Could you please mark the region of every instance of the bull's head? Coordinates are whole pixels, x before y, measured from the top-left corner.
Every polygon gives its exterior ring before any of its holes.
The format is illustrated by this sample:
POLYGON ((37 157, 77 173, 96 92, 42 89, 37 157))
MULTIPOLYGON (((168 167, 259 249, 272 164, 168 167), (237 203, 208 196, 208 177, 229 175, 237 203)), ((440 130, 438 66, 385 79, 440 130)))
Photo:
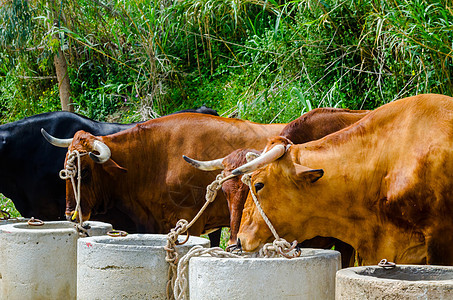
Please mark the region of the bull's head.
MULTIPOLYGON (((239 228, 242 212, 249 190, 247 186, 241 181, 241 176, 237 176, 223 182, 222 185, 222 190, 227 200, 230 214, 230 238, 228 242, 229 245, 236 244, 236 239, 239 228)), ((224 158, 208 161, 200 161, 192 159, 186 156, 182 157, 193 166, 204 171, 223 170, 225 177, 230 175, 233 170, 246 163, 248 158, 247 157, 253 156, 253 158, 258 157, 260 153, 259 151, 251 149, 239 149, 234 151, 224 158)))
MULTIPOLYGON (((265 213, 266 213, 279 234, 289 240, 298 239, 288 229, 294 225, 290 223, 288 216, 301 209, 300 205, 293 205, 286 199, 297 198, 292 195, 290 190, 284 187, 288 185, 295 185, 302 187, 313 183, 323 176, 323 170, 319 169, 315 170, 293 163, 291 155, 285 155, 290 143, 284 139, 277 138, 265 148, 269 150, 258 158, 232 171, 232 173, 238 175, 253 172, 251 180, 253 192, 257 197, 265 213), (279 197, 279 201, 274 200, 279 197)), ((273 235, 256 207, 249 192, 243 211, 238 237, 244 251, 255 251, 265 243, 271 241, 273 235)))
MULTIPOLYGON (((52 136, 43 129, 41 131, 46 140, 54 146, 68 148, 68 153, 65 160, 65 166, 67 166, 69 152, 76 150, 80 153, 85 153, 89 155, 80 156, 80 170, 77 171, 81 173, 80 192, 80 206, 82 214, 82 221, 89 221, 92 211, 101 213, 107 209, 110 191, 105 183, 106 178, 110 178, 115 175, 118 170, 123 172, 127 170, 122 168, 111 159, 111 152, 109 147, 102 141, 104 137, 96 137, 89 133, 84 131, 78 131, 73 138, 67 139, 60 139, 52 136)), ((65 215, 68 220, 75 219, 76 199, 74 192, 73 185, 70 179, 66 179, 66 208, 65 215)))

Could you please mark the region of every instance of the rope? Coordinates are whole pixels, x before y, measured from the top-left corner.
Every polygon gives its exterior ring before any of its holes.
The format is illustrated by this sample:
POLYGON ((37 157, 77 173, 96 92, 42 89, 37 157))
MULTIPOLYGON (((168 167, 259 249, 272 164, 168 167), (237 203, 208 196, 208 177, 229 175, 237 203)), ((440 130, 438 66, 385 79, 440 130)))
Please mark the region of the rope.
POLYGON ((284 239, 280 237, 272 224, 262 208, 252 188, 251 183, 251 174, 243 174, 241 181, 249 187, 250 193, 255 204, 262 217, 272 233, 275 239, 272 243, 268 243, 263 246, 260 251, 260 256, 265 257, 275 257, 279 254, 287 258, 292 258, 300 256, 301 252, 297 250, 291 254, 290 252, 296 248, 297 244, 296 240, 291 244, 284 239))
POLYGON ((79 222, 73 225, 80 236, 89 236, 87 229, 83 226, 82 213, 81 209, 80 200, 81 171, 81 164, 80 157, 88 154, 88 152, 79 153, 76 149, 68 152, 68 157, 66 162, 65 169, 61 170, 59 174, 60 178, 64 180, 70 179, 73 189, 74 195, 76 202, 76 206, 75 210, 74 215, 79 218, 79 222), (77 176, 77 184, 75 178, 77 176))
POLYGON ((166 289, 167 295, 167 299, 173 299, 173 295, 175 280, 177 276, 177 270, 178 260, 179 256, 176 250, 176 246, 178 243, 178 236, 182 234, 188 230, 199 218, 205 210, 210 203, 213 202, 217 195, 218 190, 222 187, 223 182, 231 178, 235 177, 235 175, 230 175, 225 178, 223 172, 216 176, 216 178, 211 184, 207 186, 207 189, 205 197, 206 202, 197 214, 190 223, 186 220, 182 219, 178 221, 175 228, 171 229, 167 236, 167 242, 164 248, 166 251, 166 255, 165 259, 169 264, 169 268, 167 276, 167 285, 166 289))
POLYGON ((189 250, 180 260, 178 264, 177 271, 177 275, 174 286, 174 298, 179 300, 180 299, 187 299, 188 293, 188 265, 191 258, 196 257, 202 256, 207 254, 213 257, 224 258, 242 258, 244 257, 225 251, 221 247, 208 248, 204 248, 200 245, 196 245, 189 250))
MULTIPOLYGON (((206 255, 222 258, 240 258, 253 257, 250 255, 239 255, 225 251, 219 247, 207 248, 197 245, 191 248, 184 256, 180 258, 176 250, 176 246, 179 235, 187 231, 195 222, 204 211, 209 203, 213 202, 223 182, 235 176, 231 175, 224 178, 223 172, 216 177, 216 180, 207 187, 206 198, 206 202, 196 216, 189 224, 187 220, 182 219, 178 221, 175 228, 173 228, 167 236, 167 243, 164 248, 166 251, 166 260, 169 264, 167 288, 167 299, 174 299, 179 300, 188 298, 188 269, 188 265, 191 258, 206 255)), ((265 244, 258 254, 258 257, 263 257, 267 258, 276 257, 280 255, 287 258, 292 258, 300 256, 300 251, 296 249, 297 241, 295 241, 291 244, 282 238, 279 237, 275 229, 261 207, 251 187, 251 182, 250 175, 247 174, 242 177, 243 182, 248 185, 255 203, 275 238, 274 242, 265 244), (295 248, 296 250, 290 254, 295 248)))

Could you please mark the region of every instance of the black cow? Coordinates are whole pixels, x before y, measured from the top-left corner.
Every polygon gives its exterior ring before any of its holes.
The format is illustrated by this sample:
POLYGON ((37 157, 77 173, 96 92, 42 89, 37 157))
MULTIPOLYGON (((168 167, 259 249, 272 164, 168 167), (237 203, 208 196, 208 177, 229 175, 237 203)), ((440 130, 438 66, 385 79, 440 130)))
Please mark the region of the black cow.
MULTIPOLYGON (((58 111, 40 114, 0 126, 0 192, 13 201, 18 211, 25 217, 34 217, 44 220, 56 220, 64 217, 65 207, 65 181, 59 178, 59 172, 63 167, 67 149, 59 148, 48 143, 41 134, 40 130, 43 128, 52 135, 64 138, 72 138, 77 131, 84 130, 98 136, 109 135, 130 128, 136 124, 125 124, 98 122, 74 113, 58 111)), ((140 231, 140 227, 124 213, 115 209, 109 209, 106 214, 97 215, 94 219, 111 223, 115 228, 133 232, 140 231)), ((216 111, 203 106, 194 112, 217 115, 216 111)))
POLYGON ((210 114, 215 116, 219 116, 217 112, 217 111, 214 110, 210 108, 205 106, 206 105, 202 105, 202 106, 196 109, 188 109, 182 110, 171 114, 186 113, 184 112, 191 113, 197 113, 210 114))

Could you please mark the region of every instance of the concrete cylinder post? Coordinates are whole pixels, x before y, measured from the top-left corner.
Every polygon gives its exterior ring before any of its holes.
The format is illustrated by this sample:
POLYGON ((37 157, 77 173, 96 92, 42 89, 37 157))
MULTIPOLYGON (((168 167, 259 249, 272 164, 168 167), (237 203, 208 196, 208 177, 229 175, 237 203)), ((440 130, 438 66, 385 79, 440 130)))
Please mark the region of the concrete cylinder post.
MULTIPOLYGON (((77 298, 85 300, 94 299, 166 299, 166 287, 169 264, 165 260, 166 253, 164 247, 166 243, 166 235, 150 234, 131 234, 125 237, 93 237, 78 239, 78 253, 77 262, 78 266, 77 279, 77 298)), ((198 237, 190 237, 188 241, 183 245, 176 246, 178 253, 182 256, 195 245, 200 245, 204 247, 209 247, 209 240, 198 237)), ((183 235, 178 241, 183 242, 185 237, 183 235)))
POLYGON ((341 267, 340 253, 332 250, 310 249, 303 249, 300 257, 291 259, 283 258, 232 258, 196 257, 190 259, 189 266, 189 282, 190 298, 199 300, 208 299, 255 299, 259 300, 268 299, 304 299, 309 300, 316 299, 323 300, 334 299, 335 291, 335 273, 341 267))
MULTIPOLYGON (((0 299, 76 299, 76 285, 77 271, 76 267, 77 243, 78 235, 72 223, 64 221, 50 221, 41 226, 32 226, 25 222, 18 222, 0 226, 0 299)), ((110 224, 99 222, 88 222, 91 227, 89 234, 103 234, 113 229, 110 224)))
POLYGON ((355 300, 378 299, 394 300, 411 299, 431 299, 442 300, 453 299, 453 267, 425 265, 398 265, 392 269, 387 269, 377 266, 368 266, 349 268, 338 271, 336 277, 336 300, 355 300))

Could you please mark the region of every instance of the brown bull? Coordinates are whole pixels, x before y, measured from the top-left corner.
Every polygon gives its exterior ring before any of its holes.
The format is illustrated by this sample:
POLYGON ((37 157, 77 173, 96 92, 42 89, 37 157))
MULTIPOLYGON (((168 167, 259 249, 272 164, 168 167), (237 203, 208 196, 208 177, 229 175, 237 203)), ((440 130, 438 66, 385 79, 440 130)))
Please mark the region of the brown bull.
MULTIPOLYGON (((317 108, 303 115, 285 126, 279 135, 285 137, 295 144, 299 144, 318 139, 344 128, 354 123, 364 117, 370 111, 364 110, 354 110, 331 108, 317 108)), ((243 208, 249 191, 248 187, 241 181, 241 176, 237 176, 225 181, 222 185, 222 190, 227 199, 230 213, 230 245, 236 243, 236 236, 239 229, 243 208)), ((259 151, 251 149, 237 149, 224 158, 213 161, 197 161, 184 156, 185 160, 200 170, 210 171, 222 169, 226 176, 230 175, 233 170, 248 162, 246 161, 246 154, 251 152, 259 156, 259 151)))
MULTIPOLYGON (((83 220, 88 220, 93 211, 100 212, 115 207, 127 213, 141 224, 146 232, 157 233, 167 233, 182 218, 191 221, 205 201, 204 197, 207 185, 215 179, 216 174, 203 172, 192 168, 181 159, 182 154, 201 155, 206 159, 227 154, 238 147, 264 147, 268 137, 278 134, 285 124, 263 125, 241 120, 224 118, 198 114, 179 114, 164 117, 139 124, 132 128, 115 134, 104 136, 95 136, 83 131, 77 132, 72 139, 56 142, 61 146, 69 147, 69 151, 77 150, 81 153, 91 153, 81 157, 81 208, 83 220)), ((220 194, 190 230, 191 234, 197 235, 229 224, 229 214, 224 196, 220 194)), ((72 187, 68 178, 67 183, 66 213, 69 218, 74 212, 76 205, 72 187)))
MULTIPOLYGON (((317 236, 328 236, 335 237, 353 246, 362 258, 364 264, 375 264, 384 258, 397 263, 434 264, 453 265, 453 166, 453 97, 429 94, 402 99, 383 106, 370 113, 354 125, 319 140, 299 145, 292 145, 286 150, 287 141, 278 138, 269 143, 267 155, 262 155, 260 164, 270 163, 252 174, 253 190, 267 215, 279 234, 288 240, 304 240, 317 236)), ((249 195, 244 210, 238 235, 244 250, 252 252, 273 238, 249 195)), ((254 170, 257 160, 232 172, 240 174, 254 170)))

